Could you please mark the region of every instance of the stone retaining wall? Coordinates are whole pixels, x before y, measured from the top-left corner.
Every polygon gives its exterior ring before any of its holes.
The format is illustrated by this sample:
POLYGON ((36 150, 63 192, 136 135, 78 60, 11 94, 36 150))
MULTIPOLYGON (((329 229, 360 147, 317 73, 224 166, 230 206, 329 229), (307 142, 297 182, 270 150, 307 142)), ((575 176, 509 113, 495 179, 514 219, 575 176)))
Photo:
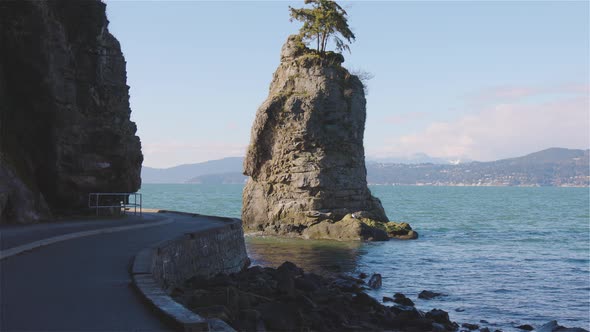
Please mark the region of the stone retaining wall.
POLYGON ((208 278, 220 273, 228 273, 238 272, 249 263, 246 251, 241 220, 232 218, 218 218, 225 223, 208 229, 187 234, 161 244, 154 248, 151 270, 154 279, 164 290, 170 290, 193 276, 198 276, 208 278))

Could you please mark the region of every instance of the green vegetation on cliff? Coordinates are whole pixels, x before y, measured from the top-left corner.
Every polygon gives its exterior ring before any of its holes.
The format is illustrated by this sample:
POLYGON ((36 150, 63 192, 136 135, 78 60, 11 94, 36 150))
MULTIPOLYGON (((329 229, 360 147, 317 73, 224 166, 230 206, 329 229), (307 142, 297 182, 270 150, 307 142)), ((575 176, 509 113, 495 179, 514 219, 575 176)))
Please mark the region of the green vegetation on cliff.
POLYGON ((299 35, 304 42, 311 42, 315 40, 317 52, 323 56, 326 52, 326 48, 330 37, 334 41, 337 51, 350 50, 348 44, 355 40, 355 36, 348 26, 346 11, 334 1, 328 0, 305 0, 305 4, 311 4, 312 8, 295 8, 289 7, 292 19, 303 22, 299 35))

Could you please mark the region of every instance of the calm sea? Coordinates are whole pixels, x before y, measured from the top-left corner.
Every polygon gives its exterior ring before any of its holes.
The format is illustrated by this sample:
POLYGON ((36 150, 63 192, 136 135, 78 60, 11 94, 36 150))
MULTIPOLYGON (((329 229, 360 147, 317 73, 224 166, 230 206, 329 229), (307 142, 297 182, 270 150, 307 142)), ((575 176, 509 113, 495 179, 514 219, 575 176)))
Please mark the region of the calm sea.
MULTIPOLYGON (((247 238, 248 253, 255 263, 274 267, 288 259, 310 271, 321 273, 380 273, 383 277, 383 288, 369 293, 378 299, 400 292, 411 298, 421 310, 438 308, 448 311, 453 321, 477 323, 481 320, 489 321, 480 325, 508 331, 521 324, 541 325, 555 318, 562 325, 590 329, 590 197, 588 188, 457 187, 372 186, 371 191, 381 200, 390 220, 409 222, 421 237, 414 241, 392 241, 377 243, 342 243, 331 241, 310 241, 267 238, 247 238), (430 290, 448 295, 429 301, 416 299, 420 290, 430 290)), ((145 207, 160 208, 234 217, 240 217, 242 185, 183 185, 143 184, 145 207)))

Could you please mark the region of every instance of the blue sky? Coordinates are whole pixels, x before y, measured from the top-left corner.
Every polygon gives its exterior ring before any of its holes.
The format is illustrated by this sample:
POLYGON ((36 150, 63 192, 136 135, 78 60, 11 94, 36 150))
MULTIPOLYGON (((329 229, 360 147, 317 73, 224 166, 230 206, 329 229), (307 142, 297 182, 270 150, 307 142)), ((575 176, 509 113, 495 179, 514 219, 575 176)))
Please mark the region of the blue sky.
MULTIPOLYGON (((463 158, 483 161, 516 156, 550 147, 588 148, 590 139, 589 98, 590 89, 589 2, 545 1, 397 1, 355 2, 341 1, 349 15, 349 23, 357 38, 343 65, 351 70, 369 72, 375 76, 368 83, 365 147, 368 158, 402 157, 420 153, 448 159, 463 158)), ((272 75, 279 63, 280 48, 288 36, 298 31, 299 23, 289 21, 288 5, 302 7, 304 2, 266 1, 207 2, 203 1, 108 1, 107 10, 110 30, 119 40, 126 59, 133 120, 137 123, 147 166, 164 167, 244 154, 257 107, 266 99, 272 75)))

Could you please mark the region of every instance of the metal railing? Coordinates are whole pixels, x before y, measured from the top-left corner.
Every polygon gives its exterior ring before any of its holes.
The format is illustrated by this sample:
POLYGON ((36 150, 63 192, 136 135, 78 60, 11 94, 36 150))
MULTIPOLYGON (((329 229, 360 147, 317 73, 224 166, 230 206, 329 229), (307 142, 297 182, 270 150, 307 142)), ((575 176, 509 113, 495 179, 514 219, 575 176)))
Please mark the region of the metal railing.
POLYGON ((134 215, 137 215, 138 209, 139 207, 139 215, 142 215, 142 193, 89 193, 88 202, 88 207, 96 210, 97 217, 99 213, 99 209, 110 208, 119 208, 122 213, 125 214, 127 210, 133 209, 134 215), (131 197, 133 197, 133 201, 131 201, 131 197), (101 205, 101 197, 103 202, 101 205))

